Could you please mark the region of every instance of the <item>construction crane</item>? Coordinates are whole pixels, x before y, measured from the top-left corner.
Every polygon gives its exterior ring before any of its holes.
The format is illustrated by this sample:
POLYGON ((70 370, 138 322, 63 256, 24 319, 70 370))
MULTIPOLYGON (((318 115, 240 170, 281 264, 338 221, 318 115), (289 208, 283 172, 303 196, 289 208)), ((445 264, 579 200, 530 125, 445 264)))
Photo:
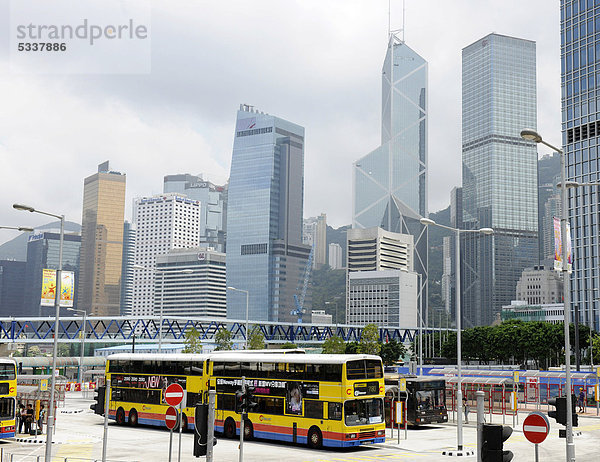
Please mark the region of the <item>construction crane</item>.
POLYGON ((294 294, 295 309, 291 311, 291 315, 298 317, 298 322, 300 325, 303 321, 302 317, 305 312, 304 307, 304 302, 311 273, 314 253, 314 243, 311 248, 304 272, 304 277, 300 291, 300 284, 296 292, 300 292, 300 295, 294 294))

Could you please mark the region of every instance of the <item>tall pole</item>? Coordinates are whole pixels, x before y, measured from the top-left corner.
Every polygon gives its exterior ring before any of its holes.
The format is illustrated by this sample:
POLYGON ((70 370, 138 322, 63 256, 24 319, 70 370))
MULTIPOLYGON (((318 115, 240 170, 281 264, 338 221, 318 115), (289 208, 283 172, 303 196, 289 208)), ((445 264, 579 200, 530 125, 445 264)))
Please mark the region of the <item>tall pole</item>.
POLYGON ((245 324, 246 324, 245 331, 246 329, 245 349, 248 350, 249 330, 249 292, 246 290, 244 290, 246 297, 246 317, 245 324))
POLYGON ((81 385, 83 383, 82 378, 83 380, 82 372, 83 363, 85 344, 85 336, 86 318, 87 314, 85 310, 82 310, 83 316, 83 322, 81 334, 82 334, 81 348, 80 355, 78 381, 81 385))
POLYGON ((567 229, 568 211, 568 203, 566 179, 566 170, 565 153, 559 149, 560 154, 561 170, 561 230, 562 262, 564 305, 565 369, 566 383, 567 392, 566 407, 567 418, 566 427, 566 457, 568 462, 575 461, 575 450, 572 431, 572 416, 571 383, 570 358, 570 340, 569 336, 570 316, 570 279, 568 271, 567 229))
POLYGON ((457 447, 458 451, 462 451, 463 447, 462 395, 461 342, 461 301, 460 278, 460 232, 457 228, 455 231, 455 256, 456 268, 455 272, 456 296, 456 318, 457 340, 457 447))
POLYGON ((420 367, 419 375, 422 375, 423 361, 423 353, 422 346, 423 348, 422 341, 423 331, 422 326, 423 328, 422 304, 422 277, 421 273, 417 273, 419 280, 419 339, 419 369, 420 367))
POLYGON ((161 297, 159 317, 159 337, 158 352, 161 353, 162 351, 162 335, 163 313, 163 302, 165 290, 164 289, 164 271, 161 270, 161 297))
POLYGON ((55 402, 56 366, 58 350, 59 323, 60 311, 60 299, 61 295, 63 244, 64 236, 64 215, 60 215, 60 232, 58 269, 56 273, 55 298, 55 318, 54 329, 53 350, 51 383, 50 398, 47 423, 47 432, 45 452, 45 460, 49 462, 52 457, 52 439, 55 415, 55 402))

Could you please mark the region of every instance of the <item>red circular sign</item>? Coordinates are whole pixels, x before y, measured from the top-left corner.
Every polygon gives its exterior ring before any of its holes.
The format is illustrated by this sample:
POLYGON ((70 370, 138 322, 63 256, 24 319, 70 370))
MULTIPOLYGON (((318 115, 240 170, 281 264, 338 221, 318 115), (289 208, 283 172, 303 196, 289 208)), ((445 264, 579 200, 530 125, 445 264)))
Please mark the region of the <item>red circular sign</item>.
POLYGON ((177 417, 177 410, 172 406, 167 409, 165 417, 165 421, 167 428, 171 430, 176 426, 178 418, 177 417))
POLYGON ((177 384, 178 383, 173 383, 166 388, 164 395, 164 400, 171 406, 176 406, 180 404, 183 399, 184 395, 184 391, 181 385, 177 384))
POLYGON ((535 444, 539 444, 545 440, 549 431, 549 423, 546 416, 537 412, 532 412, 527 416, 523 422, 523 432, 528 441, 535 444))

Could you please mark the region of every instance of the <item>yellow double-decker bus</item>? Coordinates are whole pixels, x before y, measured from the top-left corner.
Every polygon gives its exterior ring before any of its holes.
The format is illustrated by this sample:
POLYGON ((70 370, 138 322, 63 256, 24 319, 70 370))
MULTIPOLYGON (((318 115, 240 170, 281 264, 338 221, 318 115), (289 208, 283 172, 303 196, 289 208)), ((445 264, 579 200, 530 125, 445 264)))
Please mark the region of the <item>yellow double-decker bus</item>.
POLYGON ((14 437, 16 431, 15 424, 17 387, 16 372, 16 364, 14 360, 6 358, 0 358, 0 438, 7 438, 14 437))
MULTIPOLYGON (((186 400, 183 410, 183 429, 194 428, 194 407, 197 402, 201 402, 207 390, 208 379, 205 375, 205 365, 208 355, 194 354, 135 354, 125 353, 108 356, 106 367, 106 382, 110 384, 109 411, 109 418, 121 425, 128 424, 134 426, 141 424, 160 426, 165 426, 165 414, 169 406, 165 400, 165 390, 171 383, 179 383, 186 392, 186 400)), ((96 412, 100 414, 104 407, 99 401, 95 407, 96 412)), ((103 393, 99 393, 98 401, 102 400, 103 393)))
POLYGON ((236 392, 241 389, 243 376, 247 385, 252 387, 257 406, 248 414, 244 424, 244 436, 306 444, 314 449, 322 446, 337 447, 346 447, 385 441, 384 404, 384 379, 381 357, 366 355, 277 354, 223 354, 213 355, 207 360, 206 369, 210 378, 210 385, 216 388, 217 397, 215 421, 215 430, 231 438, 239 434, 240 415, 235 412, 236 392))

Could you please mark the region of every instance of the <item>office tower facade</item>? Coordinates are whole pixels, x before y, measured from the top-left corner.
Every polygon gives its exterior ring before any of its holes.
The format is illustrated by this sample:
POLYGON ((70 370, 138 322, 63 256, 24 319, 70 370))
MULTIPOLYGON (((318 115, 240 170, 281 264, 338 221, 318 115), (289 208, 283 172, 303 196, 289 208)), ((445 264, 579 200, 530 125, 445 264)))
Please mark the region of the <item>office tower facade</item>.
POLYGON ((395 233, 410 234, 414 237, 415 271, 422 275, 420 282, 422 286, 419 291, 427 298, 428 231, 420 222, 420 217, 428 217, 427 194, 427 96, 428 63, 409 47, 396 35, 392 33, 389 38, 388 46, 382 69, 382 123, 381 146, 357 161, 353 165, 353 228, 379 227, 395 233))
POLYGON ((121 300, 120 304, 121 308, 121 315, 126 316, 131 315, 132 311, 133 293, 133 281, 135 249, 136 230, 134 224, 128 221, 124 221, 123 238, 122 270, 121 289, 121 300))
POLYGON ((414 272, 414 239, 412 235, 395 233, 376 227, 365 229, 348 229, 347 239, 347 298, 346 323, 351 324, 363 324, 374 323, 381 326, 399 326, 412 328, 416 326, 418 299, 418 280, 420 276, 414 272))
MULTIPOLYGON (((600 133, 600 108, 597 98, 600 87, 597 64, 600 60, 600 47, 594 46, 599 37, 600 11, 595 3, 561 0, 561 57, 562 71, 561 75, 562 99, 562 142, 567 164, 567 180, 583 183, 600 181, 600 157, 598 137, 600 133)), ((600 198, 600 188, 596 186, 582 186, 577 188, 569 188, 569 199, 568 212, 573 248, 573 272, 570 278, 571 310, 578 305, 580 322, 599 330, 600 300, 600 225, 598 217, 600 198)))
POLYGON ((211 247, 220 252, 225 252, 226 238, 227 208, 227 185, 216 185, 209 181, 204 180, 201 175, 180 174, 164 176, 163 193, 172 193, 185 194, 189 199, 201 201, 200 244, 211 247))
POLYGON ((155 292, 158 309, 163 311, 163 315, 191 317, 225 318, 227 313, 226 290, 226 261, 225 254, 207 248, 197 247, 189 249, 172 249, 168 253, 156 256, 156 264, 157 272, 163 276, 156 279, 155 292))
MULTIPOLYGON (((242 105, 237 114, 228 196, 227 229, 227 285, 249 293, 249 316, 250 320, 292 321, 298 318, 290 313, 295 309, 294 296, 301 288, 311 247, 302 243, 304 139, 304 128, 282 119, 256 111, 250 106, 242 105)), ((231 319, 246 319, 246 294, 229 290, 227 297, 227 316, 231 319)))
MULTIPOLYGON (((27 244, 27 262, 25 272, 24 305, 23 310, 23 316, 43 316, 53 314, 52 309, 41 308, 42 279, 44 269, 58 269, 60 238, 60 232, 44 231, 34 233, 29 236, 27 244)), ((78 234, 64 234, 62 266, 64 271, 73 271, 75 284, 74 290, 75 298, 73 307, 83 309, 78 295, 80 287, 80 257, 82 237, 78 234)))
POLYGON ((311 217, 303 220, 303 231, 302 240, 303 244, 313 247, 313 268, 319 268, 323 266, 327 263, 327 225, 326 214, 322 213, 319 217, 311 217))
POLYGON ((523 127, 536 127, 536 42, 495 34, 491 34, 462 49, 462 189, 463 227, 469 229, 494 228, 494 236, 487 236, 477 233, 463 233, 461 245, 461 277, 463 326, 489 325, 497 318, 502 306, 510 303, 514 296, 516 284, 524 268, 536 265, 538 260, 537 156, 535 144, 521 140, 520 133, 523 127))
POLYGON ((347 272, 362 271, 371 271, 394 270, 414 271, 414 236, 407 234, 393 233, 378 227, 364 229, 349 229, 347 235, 347 272))
POLYGON ((330 243, 329 246, 328 263, 331 269, 335 270, 343 268, 342 259, 342 248, 339 244, 335 243, 330 243))
POLYGON ((78 294, 79 307, 96 316, 120 316, 120 297, 125 197, 126 178, 125 174, 110 170, 108 161, 98 166, 98 172, 84 180, 80 263, 80 280, 78 294))
POLYGON ((166 254, 171 250, 177 248, 189 248, 198 247, 200 238, 200 228, 201 206, 200 202, 175 193, 169 193, 160 195, 134 199, 133 216, 136 231, 133 264, 133 284, 132 315, 139 316, 158 315, 159 306, 155 293, 156 279, 166 278, 166 274, 156 267, 156 259, 158 255, 166 254))
POLYGON ((559 303, 563 300, 563 285, 559 272, 542 267, 532 267, 524 270, 517 284, 515 300, 524 301, 531 305, 559 303))
POLYGON ((26 288, 25 281, 26 262, 11 260, 0 260, 0 316, 5 317, 19 317, 24 316, 23 308, 24 306, 24 293, 26 288))

